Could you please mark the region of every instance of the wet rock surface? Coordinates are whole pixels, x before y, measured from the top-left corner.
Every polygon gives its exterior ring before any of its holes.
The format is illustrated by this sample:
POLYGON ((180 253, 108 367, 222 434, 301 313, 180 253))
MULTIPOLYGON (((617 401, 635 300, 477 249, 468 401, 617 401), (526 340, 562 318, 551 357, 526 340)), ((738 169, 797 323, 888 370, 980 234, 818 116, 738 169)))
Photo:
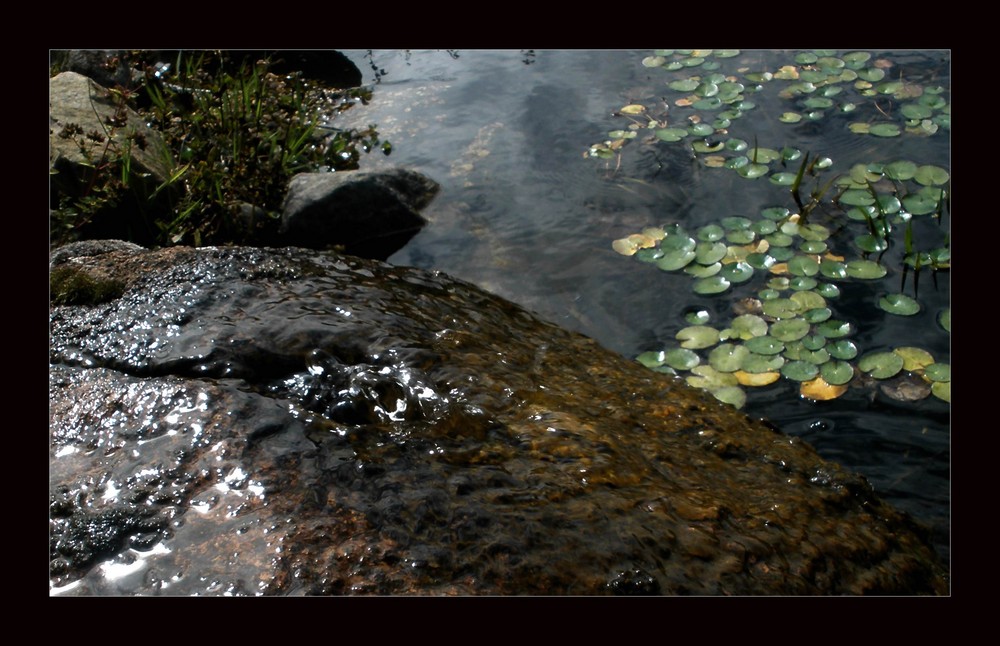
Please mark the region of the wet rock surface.
POLYGON ((120 295, 101 302, 50 307, 50 584, 53 595, 549 594, 940 594, 949 592, 947 573, 919 527, 880 501, 864 479, 822 459, 807 445, 702 394, 599 347, 592 341, 539 320, 519 307, 447 276, 324 252, 241 248, 140 251, 112 246, 107 253, 59 253, 59 266, 121 282, 120 295))

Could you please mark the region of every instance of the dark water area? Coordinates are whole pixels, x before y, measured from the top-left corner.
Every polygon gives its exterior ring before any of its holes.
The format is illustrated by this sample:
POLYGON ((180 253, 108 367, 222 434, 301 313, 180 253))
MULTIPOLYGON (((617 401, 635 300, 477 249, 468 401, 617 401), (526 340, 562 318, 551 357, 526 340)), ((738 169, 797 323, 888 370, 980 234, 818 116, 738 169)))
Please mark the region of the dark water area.
MULTIPOLYGON (((716 324, 731 319, 733 302, 762 288, 763 279, 716 296, 701 296, 691 291, 691 278, 680 272, 666 272, 614 252, 612 241, 653 226, 679 222, 689 231, 734 215, 756 219, 764 207, 796 208, 787 190, 764 179, 748 180, 727 169, 705 167, 686 147, 640 136, 624 145, 620 161, 587 157, 587 150, 630 122, 615 113, 627 104, 644 104, 656 118, 670 119, 677 96, 665 83, 679 77, 641 64, 650 51, 528 50, 464 50, 454 51, 346 50, 374 92, 369 105, 358 105, 336 119, 338 128, 374 124, 393 147, 390 157, 374 152, 362 159, 362 170, 398 165, 422 172, 442 184, 441 193, 423 213, 430 223, 389 261, 394 264, 444 271, 529 308, 547 320, 588 335, 607 348, 628 357, 679 345, 675 338, 690 310, 707 310, 716 324)), ((885 396, 875 383, 853 388, 836 400, 816 403, 799 397, 797 385, 783 378, 772 385, 749 390, 745 413, 767 418, 784 431, 809 441, 823 455, 865 475, 882 497, 930 527, 941 555, 950 557, 950 405, 932 396, 917 402, 899 402, 885 396)), ((888 138, 856 135, 848 124, 871 119, 872 104, 859 105, 857 113, 830 111, 823 119, 787 124, 777 121, 790 104, 775 91, 761 91, 752 95, 757 107, 732 125, 730 135, 779 150, 786 145, 833 159, 835 172, 847 172, 854 164, 905 159, 950 169, 950 133, 944 129, 929 137, 904 136, 888 138)), ((903 246, 895 243, 882 259, 890 274, 878 281, 846 280, 833 307, 835 317, 855 325, 850 338, 862 353, 905 345, 922 347, 943 363, 950 363, 950 336, 937 322, 938 313, 951 306, 949 273, 920 274, 921 312, 912 317, 890 316, 876 306, 882 294, 913 290, 913 276, 901 274, 903 246)), ((892 60, 891 74, 912 83, 943 86, 950 102, 950 54, 944 51, 871 51, 874 59, 892 60)), ((795 52, 755 51, 728 60, 721 71, 777 69, 793 63, 795 52)), ((951 228, 948 215, 939 226, 915 225, 915 241, 933 244, 951 228)), ((875 110, 892 110, 892 99, 880 98, 875 110)), ((694 69, 677 73, 682 77, 706 72, 694 69)))

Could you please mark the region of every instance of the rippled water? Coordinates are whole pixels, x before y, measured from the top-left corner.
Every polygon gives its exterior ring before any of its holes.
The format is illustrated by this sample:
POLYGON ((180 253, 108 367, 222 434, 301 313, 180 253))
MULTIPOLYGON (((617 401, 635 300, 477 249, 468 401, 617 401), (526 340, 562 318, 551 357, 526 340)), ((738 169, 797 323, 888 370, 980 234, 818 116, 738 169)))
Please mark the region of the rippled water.
MULTIPOLYGON (((650 226, 678 221, 690 230, 731 215, 755 217, 764 206, 794 206, 785 194, 765 180, 749 181, 732 172, 698 165, 681 146, 630 141, 619 165, 584 157, 587 148, 628 123, 612 114, 628 102, 656 106, 677 96, 666 88, 664 71, 641 66, 648 51, 489 51, 481 50, 437 51, 346 51, 375 90, 369 106, 356 106, 337 121, 346 127, 374 123, 394 147, 389 158, 374 152, 362 160, 363 170, 398 164, 423 172, 443 185, 440 194, 424 212, 430 224, 389 261, 395 264, 442 270, 530 308, 547 319, 590 336, 609 349, 629 356, 673 346, 676 332, 687 325, 682 315, 692 308, 708 309, 717 322, 731 318, 731 303, 740 293, 703 297, 692 294, 689 276, 661 271, 613 252, 611 241, 650 226)), ((852 391, 834 402, 812 403, 799 398, 795 387, 784 380, 749 394, 747 414, 768 417, 785 431, 805 438, 824 455, 866 475, 884 498, 932 526, 939 550, 948 557, 950 541, 950 407, 933 397, 918 403, 895 403, 870 391, 852 391)), ((761 146, 793 146, 832 158, 840 171, 856 163, 906 158, 950 168, 950 139, 945 132, 928 139, 861 137, 847 130, 847 114, 787 127, 775 118, 788 107, 775 95, 755 95, 758 106, 733 135, 758 140, 761 146)), ((879 285, 849 284, 837 304, 839 317, 857 324, 852 340, 863 349, 915 345, 929 350, 939 362, 950 362, 950 338, 936 326, 935 315, 950 304, 949 278, 945 273, 934 282, 926 274, 919 283, 924 310, 913 318, 887 317, 875 307, 879 285)), ((951 90, 948 52, 871 52, 899 64, 893 72, 916 82, 940 84, 951 90)), ((792 62, 793 52, 745 52, 739 60, 756 69, 774 69, 792 62)), ((894 267, 889 279, 902 278, 894 267)))

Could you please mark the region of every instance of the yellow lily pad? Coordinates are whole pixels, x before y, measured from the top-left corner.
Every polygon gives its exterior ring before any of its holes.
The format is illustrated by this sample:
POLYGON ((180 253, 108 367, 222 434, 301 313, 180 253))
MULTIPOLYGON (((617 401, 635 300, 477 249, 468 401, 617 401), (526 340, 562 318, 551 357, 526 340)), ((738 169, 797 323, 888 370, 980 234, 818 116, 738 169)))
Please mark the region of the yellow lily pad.
POLYGON ((768 385, 778 380, 781 376, 779 372, 751 373, 740 370, 733 373, 740 385, 747 386, 756 387, 768 385))
POLYGON ((828 383, 820 376, 800 384, 800 396, 816 401, 826 401, 834 399, 842 395, 848 389, 847 385, 832 385, 828 383))
POLYGON ((930 365, 935 363, 933 356, 925 350, 915 347, 900 347, 894 349, 893 352, 903 358, 903 370, 910 371, 920 370, 930 365))

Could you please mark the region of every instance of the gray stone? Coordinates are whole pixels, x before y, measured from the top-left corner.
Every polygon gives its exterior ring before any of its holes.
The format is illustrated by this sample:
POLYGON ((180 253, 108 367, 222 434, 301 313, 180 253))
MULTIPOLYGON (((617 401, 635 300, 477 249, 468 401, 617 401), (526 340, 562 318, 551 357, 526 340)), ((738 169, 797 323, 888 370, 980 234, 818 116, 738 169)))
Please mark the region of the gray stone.
POLYGON ((136 173, 149 173, 154 185, 166 181, 170 176, 161 135, 156 130, 149 128, 138 114, 129 108, 124 111, 124 124, 117 126, 109 125, 108 120, 115 117, 117 107, 106 89, 87 77, 73 72, 63 72, 50 79, 49 113, 50 117, 50 165, 61 174, 67 174, 75 178, 84 168, 99 164, 115 156, 128 155, 136 173), (82 128, 82 135, 65 136, 71 123, 82 128), (86 136, 92 133, 98 133, 100 142, 86 136), (129 138, 140 136, 141 144, 129 138))
POLYGON ((770 595, 825 594, 948 594, 950 577, 920 526, 879 499, 865 479, 821 458, 810 446, 673 379, 605 350, 589 339, 549 324, 499 297, 441 274, 306 249, 176 248, 141 252, 119 248, 100 255, 69 254, 76 269, 121 281, 119 295, 100 303, 50 307, 50 590, 57 595, 547 594, 552 595, 641 594, 770 595))
POLYGON ((340 247, 349 254, 383 260, 404 245, 427 221, 417 212, 429 204, 439 189, 439 184, 421 174, 404 168, 381 172, 346 171, 329 173, 304 173, 297 175, 290 181, 283 208, 281 233, 289 244, 316 249, 340 247))

